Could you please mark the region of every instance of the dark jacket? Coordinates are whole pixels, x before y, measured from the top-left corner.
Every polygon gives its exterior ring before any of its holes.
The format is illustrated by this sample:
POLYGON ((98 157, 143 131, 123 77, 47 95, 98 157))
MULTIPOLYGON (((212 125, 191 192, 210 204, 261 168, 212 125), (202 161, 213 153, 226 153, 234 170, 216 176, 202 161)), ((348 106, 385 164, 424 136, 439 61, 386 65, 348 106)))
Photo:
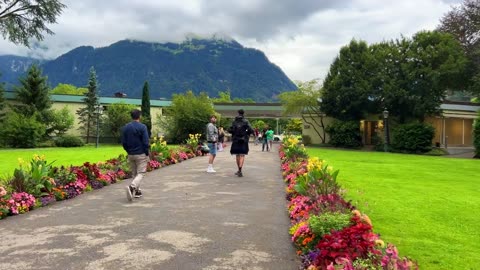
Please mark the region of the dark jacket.
POLYGON ((149 155, 149 138, 147 129, 146 125, 143 124, 137 121, 133 121, 125 125, 122 129, 122 144, 125 151, 130 155, 135 155, 144 154, 149 155))

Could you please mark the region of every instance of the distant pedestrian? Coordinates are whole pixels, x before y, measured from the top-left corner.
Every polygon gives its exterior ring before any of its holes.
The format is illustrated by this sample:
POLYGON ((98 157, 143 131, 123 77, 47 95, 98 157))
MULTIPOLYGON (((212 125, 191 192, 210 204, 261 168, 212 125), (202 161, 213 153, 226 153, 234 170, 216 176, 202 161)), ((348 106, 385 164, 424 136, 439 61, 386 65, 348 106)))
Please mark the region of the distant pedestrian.
POLYGON ((232 143, 230 151, 231 155, 236 155, 236 163, 239 170, 234 174, 240 177, 243 177, 242 168, 244 164, 245 155, 248 155, 249 149, 249 136, 254 132, 248 120, 244 119, 244 109, 238 110, 238 115, 232 123, 232 126, 228 130, 232 135, 232 143))
POLYGON ((254 144, 257 145, 258 145, 258 144, 260 141, 259 135, 259 131, 258 128, 255 128, 254 131, 254 136, 255 136, 254 140, 254 144))
POLYGON ((221 125, 218 130, 218 142, 217 146, 218 146, 217 148, 219 152, 222 152, 224 147, 223 145, 224 143, 225 134, 224 129, 221 125))
POLYGON ((132 121, 124 126, 122 129, 122 144, 124 149, 128 155, 128 159, 132 174, 133 179, 130 185, 126 188, 128 201, 132 201, 133 197, 139 198, 143 195, 140 189, 140 184, 146 172, 147 166, 149 159, 149 138, 146 125, 140 123, 141 110, 136 109, 131 112, 132 121))
POLYGON ((268 129, 266 128, 265 127, 262 131, 261 135, 262 139, 262 151, 264 151, 266 146, 266 150, 269 151, 269 145, 267 140, 267 136, 266 133, 268 129))
POLYGON ((274 133, 273 129, 270 127, 269 127, 265 134, 267 138, 268 146, 269 144, 269 149, 272 150, 273 145, 274 133))
POLYGON ((206 137, 209 149, 210 149, 209 161, 208 162, 207 173, 213 173, 217 172, 213 169, 213 163, 216 156, 217 151, 218 135, 218 130, 216 126, 215 125, 216 121, 216 117, 217 116, 213 115, 210 117, 210 121, 207 125, 206 130, 206 137))

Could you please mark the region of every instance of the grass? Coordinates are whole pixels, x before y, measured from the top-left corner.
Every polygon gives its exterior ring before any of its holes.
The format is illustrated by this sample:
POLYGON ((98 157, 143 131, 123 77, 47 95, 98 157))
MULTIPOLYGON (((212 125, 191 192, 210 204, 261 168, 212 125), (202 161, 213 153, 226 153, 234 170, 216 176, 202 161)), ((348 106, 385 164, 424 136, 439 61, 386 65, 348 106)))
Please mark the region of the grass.
POLYGON ((3 164, 0 168, 0 178, 3 178, 8 175, 13 175, 14 168, 18 168, 18 158, 21 158, 28 163, 32 158, 34 154, 44 155, 48 163, 54 161, 53 166, 70 165, 81 165, 85 162, 94 162, 105 161, 112 158, 118 157, 119 154, 126 154, 121 145, 100 145, 98 149, 93 145, 88 145, 83 147, 67 148, 61 148, 57 147, 47 148, 23 149, 0 149, 0 164, 3 164))
POLYGON ((401 255, 410 257, 418 261, 420 269, 480 269, 478 254, 480 250, 480 184, 480 160, 465 159, 372 152, 308 148, 309 155, 323 159, 335 169, 340 169, 339 180, 343 188, 347 190, 346 198, 351 201, 363 212, 371 218, 375 232, 380 234, 382 239, 397 246, 401 255))

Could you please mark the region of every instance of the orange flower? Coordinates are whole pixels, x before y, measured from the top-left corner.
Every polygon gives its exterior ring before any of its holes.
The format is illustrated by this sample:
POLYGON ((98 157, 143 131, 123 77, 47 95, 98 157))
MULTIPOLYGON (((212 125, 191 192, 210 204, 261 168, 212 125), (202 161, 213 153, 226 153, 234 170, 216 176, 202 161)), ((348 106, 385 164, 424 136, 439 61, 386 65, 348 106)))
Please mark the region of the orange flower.
POLYGON ((305 246, 314 239, 311 238, 313 237, 309 237, 305 238, 302 242, 303 245, 305 246))
POLYGON ((362 218, 362 221, 370 225, 371 227, 372 225, 370 218, 366 215, 364 215, 366 214, 362 215, 361 220, 362 218))

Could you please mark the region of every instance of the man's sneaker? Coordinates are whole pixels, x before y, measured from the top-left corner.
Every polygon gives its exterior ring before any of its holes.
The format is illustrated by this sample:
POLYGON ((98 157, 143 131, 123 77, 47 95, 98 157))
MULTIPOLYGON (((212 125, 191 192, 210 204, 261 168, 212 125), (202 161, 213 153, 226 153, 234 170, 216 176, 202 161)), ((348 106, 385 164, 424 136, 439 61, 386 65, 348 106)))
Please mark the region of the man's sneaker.
POLYGON ((215 173, 216 171, 211 167, 210 166, 207 170, 207 173, 215 173))
POLYGON ((237 175, 239 177, 243 177, 243 174, 240 170, 237 175))
POLYGON ((141 189, 137 189, 136 191, 135 189, 134 198, 138 198, 142 197, 142 194, 141 189))
POLYGON ((131 186, 127 186, 126 189, 127 199, 128 201, 132 201, 133 199, 133 195, 135 192, 136 191, 134 187, 130 185, 131 186))

